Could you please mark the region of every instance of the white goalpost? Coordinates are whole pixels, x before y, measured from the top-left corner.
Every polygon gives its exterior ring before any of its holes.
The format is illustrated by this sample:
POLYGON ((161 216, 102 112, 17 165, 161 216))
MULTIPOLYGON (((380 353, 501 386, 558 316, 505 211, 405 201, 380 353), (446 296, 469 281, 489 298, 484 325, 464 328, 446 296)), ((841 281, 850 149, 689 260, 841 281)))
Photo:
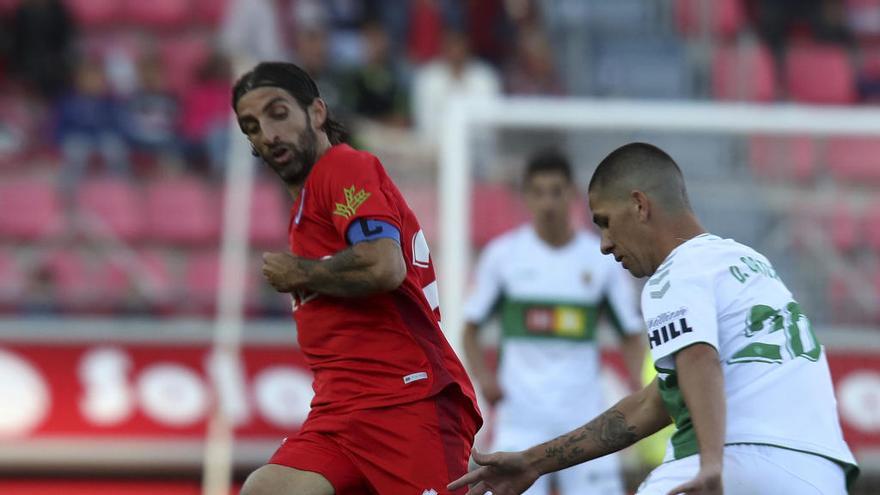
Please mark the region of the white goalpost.
MULTIPOLYGON (((448 338, 457 351, 461 352, 461 334, 464 324, 462 306, 468 287, 471 248, 470 243, 471 199, 474 156, 470 143, 474 133, 480 129, 520 129, 574 131, 674 132, 694 134, 696 139, 705 134, 755 135, 759 134, 880 137, 880 110, 864 108, 822 107, 795 105, 763 105, 704 102, 636 101, 585 99, 511 98, 471 100, 460 98, 450 103, 441 141, 438 184, 440 256, 438 271, 444 328, 448 338)), ((847 269, 838 260, 832 259, 833 268, 847 269)))

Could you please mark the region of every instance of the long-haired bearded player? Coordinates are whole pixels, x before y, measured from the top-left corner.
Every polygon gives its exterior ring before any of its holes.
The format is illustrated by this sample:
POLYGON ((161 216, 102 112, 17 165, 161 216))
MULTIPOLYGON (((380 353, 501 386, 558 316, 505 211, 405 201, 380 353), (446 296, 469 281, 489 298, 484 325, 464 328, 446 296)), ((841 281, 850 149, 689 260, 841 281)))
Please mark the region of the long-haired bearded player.
POLYGON ((314 375, 315 395, 309 416, 298 433, 285 440, 266 465, 251 473, 241 493, 245 495, 458 494, 465 490, 448 491, 445 484, 465 473, 474 435, 482 423, 470 381, 440 329, 436 280, 428 247, 418 221, 376 157, 343 144, 342 127, 332 120, 313 80, 300 68, 290 63, 262 63, 240 78, 233 89, 232 103, 241 129, 264 162, 280 177, 294 199, 289 226, 290 252, 264 253, 263 275, 277 291, 292 294, 299 345, 314 375))

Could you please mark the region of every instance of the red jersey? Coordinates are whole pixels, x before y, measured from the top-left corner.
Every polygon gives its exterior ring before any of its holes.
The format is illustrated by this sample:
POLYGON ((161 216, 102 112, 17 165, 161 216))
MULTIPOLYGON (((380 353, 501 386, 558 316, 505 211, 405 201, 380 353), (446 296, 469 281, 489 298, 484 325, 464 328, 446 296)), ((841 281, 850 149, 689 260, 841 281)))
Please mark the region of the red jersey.
POLYGON ((346 233, 350 224, 357 219, 372 219, 386 222, 398 228, 407 270, 405 281, 394 291, 355 298, 342 298, 313 293, 294 293, 294 317, 297 324, 299 345, 314 375, 312 417, 322 414, 334 414, 411 402, 435 395, 450 385, 457 385, 473 404, 473 413, 479 417, 473 388, 462 365, 441 332, 437 285, 429 250, 418 221, 376 157, 343 144, 331 147, 313 167, 292 209, 289 230, 290 248, 295 255, 311 259, 319 259, 333 255, 347 248, 346 233))

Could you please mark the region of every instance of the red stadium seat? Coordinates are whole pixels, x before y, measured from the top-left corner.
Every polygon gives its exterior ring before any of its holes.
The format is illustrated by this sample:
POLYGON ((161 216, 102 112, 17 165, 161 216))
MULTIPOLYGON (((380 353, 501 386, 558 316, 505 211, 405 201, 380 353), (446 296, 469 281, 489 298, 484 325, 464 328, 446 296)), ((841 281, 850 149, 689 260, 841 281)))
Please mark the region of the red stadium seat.
POLYGON ((501 184, 479 184, 475 184, 472 199, 471 224, 471 239, 474 246, 481 247, 497 236, 527 220, 528 214, 521 198, 511 187, 501 184))
POLYGON ((712 65, 713 95, 718 99, 768 102, 774 99, 776 95, 776 81, 774 65, 771 54, 763 44, 756 44, 745 46, 729 45, 718 48, 715 53, 712 65))
POLYGON ((254 188, 250 214, 250 241, 255 246, 283 251, 287 246, 288 214, 289 209, 282 190, 278 184, 274 182, 261 181, 256 183, 254 188))
POLYGON ((153 28, 175 28, 183 25, 188 21, 191 14, 192 2, 188 0, 126 0, 124 4, 125 16, 128 21, 137 25, 153 28))
POLYGON ((837 250, 846 252, 850 251, 856 247, 860 240, 859 237, 860 228, 858 219, 851 206, 845 203, 838 203, 827 216, 827 229, 831 234, 831 240, 837 250))
POLYGON ((224 16, 229 0, 196 0, 193 7, 195 16, 199 21, 212 26, 216 26, 220 24, 224 16))
POLYGON ((144 231, 144 220, 141 210, 144 201, 140 196, 140 191, 128 181, 108 178, 90 180, 82 185, 77 192, 78 211, 83 220, 96 227, 100 233, 105 233, 126 241, 134 241, 140 239, 144 231))
POLYGON ((20 4, 22 0, 0 0, 0 15, 7 15, 14 10, 20 4))
POLYGON ((79 24, 87 28, 94 27, 103 27, 117 22, 119 18, 119 8, 122 4, 118 1, 96 0, 65 0, 68 7, 79 24))
POLYGON ((876 202, 867 208, 863 226, 864 238, 866 244, 874 250, 880 253, 880 202, 876 202))
MULTIPOLYGON (((187 262, 184 284, 186 288, 185 306, 183 309, 200 313, 213 312, 215 307, 220 283, 220 255, 215 251, 208 251, 193 254, 187 262)), ((244 285, 246 309, 257 306, 258 296, 256 289, 256 279, 255 272, 260 267, 254 267, 249 264, 245 271, 245 280, 241 281, 244 285)))
POLYGON ((202 181, 194 178, 169 178, 154 182, 148 186, 146 194, 146 219, 148 236, 159 242, 193 245, 216 242, 219 230, 221 214, 218 199, 212 189, 202 181))
POLYGON ((828 139, 827 146, 827 161, 830 172, 835 179, 848 182, 859 183, 869 183, 880 184, 880 139, 861 137, 836 137, 828 139))
POLYGON ((708 10, 709 22, 708 26, 710 34, 723 37, 732 37, 740 31, 746 20, 742 0, 714 0, 710 1, 696 0, 675 0, 675 16, 677 25, 681 33, 690 36, 696 36, 701 34, 704 14, 702 9, 704 5, 708 10))
POLYGON ((849 104, 856 100, 856 89, 854 71, 848 53, 844 48, 834 45, 796 44, 789 49, 786 58, 786 72, 787 90, 793 100, 808 103, 837 104, 849 104))
POLYGON ((127 253, 118 252, 107 255, 93 268, 92 279, 99 297, 92 309, 100 311, 120 310, 141 312, 145 311, 166 312, 170 311, 173 302, 179 294, 174 293, 177 286, 173 281, 167 260, 158 250, 146 250, 141 252, 127 253))
POLYGON ((79 313, 94 311, 96 303, 100 300, 100 292, 97 287, 87 259, 81 253, 68 249, 60 249, 53 252, 47 253, 41 264, 40 271, 48 276, 48 285, 54 289, 54 302, 66 311, 79 313))
POLYGON ((749 139, 749 161, 753 174, 759 179, 805 182, 810 181, 815 177, 817 158, 816 142, 808 136, 788 136, 756 135, 749 139))
POLYGON ((36 240, 55 236, 63 232, 64 226, 59 197, 52 183, 43 180, 31 179, 4 180, 0 185, 0 238, 5 237, 20 240, 36 240))
POLYGON ((25 284, 26 278, 21 266, 15 256, 13 252, 7 249, 0 249, 0 309, 5 309, 13 306, 25 294, 25 284))
POLYGON ((407 185, 401 188, 401 192, 410 208, 416 216, 429 244, 433 245, 438 238, 438 211, 437 190, 435 184, 427 184, 423 185, 407 185))
POLYGON ((187 36, 170 39, 164 42, 160 48, 161 56, 164 66, 169 86, 176 91, 181 92, 192 82, 199 67, 209 58, 211 51, 209 40, 202 36, 187 36))

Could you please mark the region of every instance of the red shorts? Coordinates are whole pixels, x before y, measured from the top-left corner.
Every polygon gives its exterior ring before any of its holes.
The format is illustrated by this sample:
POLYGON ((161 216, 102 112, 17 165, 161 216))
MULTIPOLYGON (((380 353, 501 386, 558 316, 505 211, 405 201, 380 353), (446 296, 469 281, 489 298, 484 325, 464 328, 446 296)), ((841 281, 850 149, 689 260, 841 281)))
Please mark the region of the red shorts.
MULTIPOLYGON (((324 476, 333 486, 337 495, 452 494, 445 488, 448 483, 466 473, 474 436, 481 423, 469 400, 453 385, 436 396, 412 403, 353 412, 331 430, 323 428, 310 428, 308 420, 299 434, 286 439, 270 459, 270 463, 318 473, 324 476)), ((460 489, 455 495, 464 494, 467 489, 460 489)))

